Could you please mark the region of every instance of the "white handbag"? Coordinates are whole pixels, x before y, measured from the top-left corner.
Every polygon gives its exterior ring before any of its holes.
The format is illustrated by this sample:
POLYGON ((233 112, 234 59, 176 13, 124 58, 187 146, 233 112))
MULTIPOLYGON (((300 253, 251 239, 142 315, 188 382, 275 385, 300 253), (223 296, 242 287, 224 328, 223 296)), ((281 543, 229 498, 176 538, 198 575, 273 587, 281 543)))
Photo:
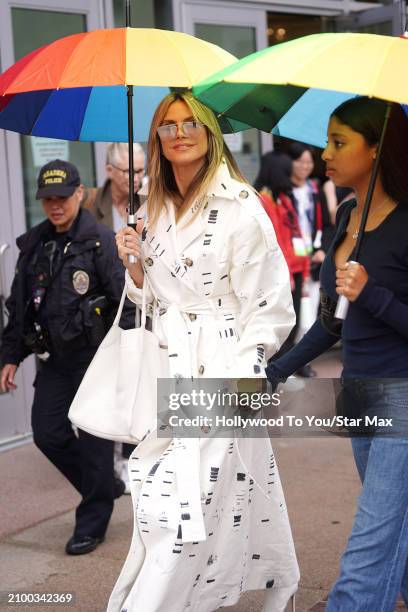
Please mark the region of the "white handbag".
POLYGON ((125 330, 118 327, 126 296, 126 285, 123 292, 115 319, 111 328, 100 345, 79 387, 69 411, 69 418, 75 426, 95 436, 121 442, 138 443, 148 432, 156 427, 157 413, 157 379, 169 377, 168 358, 168 349, 160 347, 158 337, 146 328, 146 292, 148 281, 145 275, 142 297, 141 327, 125 330))

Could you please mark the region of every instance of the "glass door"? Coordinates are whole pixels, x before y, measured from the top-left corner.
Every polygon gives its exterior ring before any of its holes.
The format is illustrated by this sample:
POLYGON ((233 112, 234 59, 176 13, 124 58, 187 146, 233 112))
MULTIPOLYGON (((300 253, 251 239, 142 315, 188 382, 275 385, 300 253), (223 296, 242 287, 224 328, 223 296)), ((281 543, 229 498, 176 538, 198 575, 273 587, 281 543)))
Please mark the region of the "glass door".
MULTIPOLYGON (((204 2, 195 2, 193 3, 180 3, 178 10, 174 10, 175 22, 175 28, 220 46, 240 59, 245 56, 257 50, 267 46, 267 19, 265 10, 254 8, 248 9, 231 2, 228 8, 214 6, 204 2)), ((261 134, 258 130, 252 129, 232 135, 226 135, 225 138, 244 175, 252 183, 258 174, 261 153, 272 149, 272 137, 268 134, 261 134)))
MULTIPOLYGON (((52 158, 58 156, 68 159, 78 166, 85 181, 90 185, 95 185, 95 166, 93 145, 88 143, 74 143, 21 136, 15 133, 0 130, 0 183, 2 190, 0 211, 0 330, 8 320, 4 308, 5 299, 9 294, 18 255, 15 238, 43 219, 42 212, 35 198, 35 180, 39 167, 52 158)), ((40 0, 0 0, 0 66, 1 72, 27 53, 62 36, 77 32, 103 27, 102 3, 97 0, 55 0, 51 3, 40 0)), ((17 443, 30 435, 30 409, 33 395, 32 384, 35 374, 35 363, 33 358, 29 358, 20 367, 16 378, 17 390, 10 393, 0 393, 0 448, 9 443, 17 443)))
POLYGON ((401 2, 396 2, 388 4, 380 5, 376 8, 335 18, 334 23, 334 27, 336 32, 352 31, 366 33, 372 33, 384 35, 402 35, 405 21, 405 3, 401 2))

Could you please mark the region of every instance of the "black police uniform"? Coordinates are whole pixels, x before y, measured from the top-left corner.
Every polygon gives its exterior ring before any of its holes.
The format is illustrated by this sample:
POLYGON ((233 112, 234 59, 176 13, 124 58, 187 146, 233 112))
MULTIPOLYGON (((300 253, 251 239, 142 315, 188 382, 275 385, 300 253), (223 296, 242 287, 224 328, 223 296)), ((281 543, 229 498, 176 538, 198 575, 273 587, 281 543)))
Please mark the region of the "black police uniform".
MULTIPOLYGON (((48 353, 48 360, 41 362, 35 381, 35 392, 32 410, 32 426, 35 443, 81 494, 82 500, 77 509, 74 537, 103 538, 112 512, 115 489, 113 462, 113 443, 90 435, 80 430, 76 437, 67 416, 70 405, 86 370, 96 350, 113 319, 124 285, 124 268, 118 257, 113 231, 96 222, 88 211, 81 210, 68 232, 58 233, 48 219, 17 239, 20 254, 10 296, 6 303, 9 319, 2 338, 2 362, 19 365, 27 355, 33 352, 43 356, 48 353)), ((122 316, 121 325, 131 327, 134 310, 130 304, 122 316)))

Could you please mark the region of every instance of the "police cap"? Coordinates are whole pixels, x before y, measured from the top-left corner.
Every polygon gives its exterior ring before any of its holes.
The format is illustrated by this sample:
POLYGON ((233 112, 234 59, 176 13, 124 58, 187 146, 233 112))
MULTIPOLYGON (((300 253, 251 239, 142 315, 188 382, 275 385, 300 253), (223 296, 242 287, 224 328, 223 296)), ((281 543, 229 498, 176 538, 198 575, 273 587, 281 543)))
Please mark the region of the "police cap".
POLYGON ((48 163, 41 168, 37 181, 38 187, 36 195, 36 199, 42 199, 52 197, 70 197, 81 183, 79 173, 76 167, 72 164, 66 161, 57 159, 48 163))

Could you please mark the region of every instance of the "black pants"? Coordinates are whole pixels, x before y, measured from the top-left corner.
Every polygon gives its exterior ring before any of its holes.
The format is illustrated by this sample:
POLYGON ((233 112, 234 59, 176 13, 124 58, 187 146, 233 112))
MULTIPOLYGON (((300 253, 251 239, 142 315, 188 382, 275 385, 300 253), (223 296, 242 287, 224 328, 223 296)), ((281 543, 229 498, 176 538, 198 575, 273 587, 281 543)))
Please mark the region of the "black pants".
POLYGON ((75 536, 84 536, 101 537, 105 534, 113 508, 114 498, 113 442, 95 437, 79 429, 76 437, 67 415, 72 401, 86 370, 87 364, 73 369, 73 363, 64 365, 51 360, 42 365, 34 383, 35 392, 32 410, 32 427, 35 444, 72 484, 82 496, 82 500, 76 510, 75 536))

